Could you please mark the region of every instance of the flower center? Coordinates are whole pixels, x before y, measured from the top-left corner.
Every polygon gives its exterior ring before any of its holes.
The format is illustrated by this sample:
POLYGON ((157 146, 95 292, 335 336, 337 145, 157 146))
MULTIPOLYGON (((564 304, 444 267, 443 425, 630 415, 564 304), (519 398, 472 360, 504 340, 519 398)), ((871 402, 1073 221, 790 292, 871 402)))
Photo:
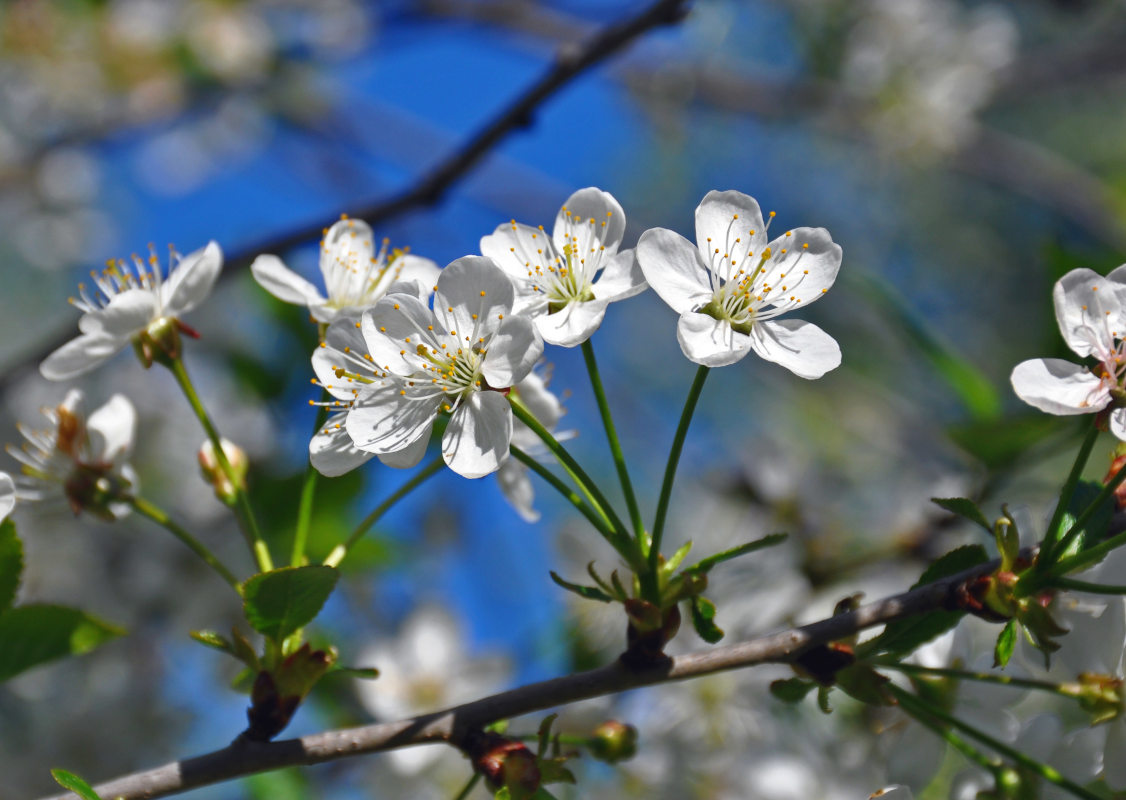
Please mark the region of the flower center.
MULTIPOLYGON (((402 264, 401 257, 409 250, 394 248, 388 255, 389 241, 385 237, 378 252, 373 257, 365 255, 370 251, 370 244, 365 241, 362 247, 355 250, 345 247, 337 247, 331 256, 332 260, 324 272, 328 297, 327 307, 339 309, 373 305, 384 295, 388 286, 398 279, 402 264)), ((322 250, 327 256, 330 248, 322 241, 322 250)), ((358 236, 354 231, 344 235, 351 237, 358 236)))
MULTIPOLYGON (((84 283, 78 284, 79 296, 69 298, 69 302, 84 312, 88 313, 104 309, 117 294, 135 289, 150 291, 159 298, 163 278, 155 249, 150 244, 150 253, 147 262, 135 253, 132 257, 132 265, 121 259, 107 261, 104 269, 99 272, 91 271, 92 287, 84 283)), ((170 256, 169 273, 174 268, 179 259, 179 254, 170 246, 170 256)))
MULTIPOLYGON (((540 292, 547 298, 549 313, 556 313, 572 303, 586 302, 595 299, 592 284, 604 266, 603 261, 607 258, 605 242, 611 212, 606 212, 606 219, 583 218, 564 207, 561 234, 564 243, 561 253, 555 243, 543 233, 543 226, 539 226, 539 233, 532 233, 532 249, 520 246, 520 252, 513 251, 523 262, 528 271, 527 281, 534 292, 540 292)), ((518 230, 513 219, 513 231, 518 230)))

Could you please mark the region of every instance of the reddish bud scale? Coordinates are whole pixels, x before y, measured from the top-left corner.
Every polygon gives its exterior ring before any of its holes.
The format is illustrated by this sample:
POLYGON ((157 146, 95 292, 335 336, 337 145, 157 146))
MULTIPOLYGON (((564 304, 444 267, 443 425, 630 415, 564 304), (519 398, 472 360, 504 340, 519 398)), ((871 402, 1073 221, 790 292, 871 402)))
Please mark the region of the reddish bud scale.
MULTIPOLYGON (((1115 476, 1119 472, 1126 466, 1126 454, 1119 455, 1113 459, 1107 473, 1103 479, 1103 484, 1108 484, 1115 476)), ((1116 510, 1120 511, 1126 509, 1126 481, 1117 487, 1114 492, 1114 497, 1116 510)))
POLYGON ((523 743, 490 732, 477 735, 467 742, 465 749, 474 767, 494 788, 507 787, 513 797, 529 797, 540 787, 541 777, 535 756, 523 743))

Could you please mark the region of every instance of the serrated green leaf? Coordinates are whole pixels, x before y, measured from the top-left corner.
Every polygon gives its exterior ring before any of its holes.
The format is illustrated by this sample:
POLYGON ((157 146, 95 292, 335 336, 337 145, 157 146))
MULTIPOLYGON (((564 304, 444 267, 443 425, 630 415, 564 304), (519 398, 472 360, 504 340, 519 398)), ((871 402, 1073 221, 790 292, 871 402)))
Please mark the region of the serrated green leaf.
POLYGON ((788 533, 774 533, 753 541, 708 557, 682 571, 687 574, 705 574, 718 564, 762 549, 780 544, 788 538, 788 533))
POLYGON ((713 623, 717 607, 709 600, 701 596, 694 596, 690 602, 691 614, 693 625, 698 635, 707 643, 713 644, 721 640, 725 632, 713 623))
MULTIPOLYGON (((877 653, 888 653, 902 656, 910 653, 922 645, 941 635, 956 625, 963 615, 963 611, 936 610, 889 623, 878 637, 860 645, 856 653, 858 659, 863 660, 877 653)), ((952 550, 930 565, 920 578, 911 588, 916 588, 956 574, 988 561, 988 556, 984 547, 980 545, 968 545, 952 550)))
POLYGON ((1017 636, 1017 628, 1019 624, 1016 619, 1010 619, 1005 625, 1001 631, 997 639, 994 650, 994 667, 1005 667, 1009 661, 1014 650, 1017 636))
POLYGON ((23 556, 22 545, 17 535, 14 522, 9 518, 0 523, 0 614, 7 610, 14 602, 19 585, 23 564, 23 556))
POLYGON ((599 589, 569 582, 563 579, 554 571, 550 571, 549 574, 552 580, 558 585, 566 590, 586 599, 595 600, 601 602, 608 603, 613 601, 612 597, 599 589))
POLYGON ((976 504, 967 498, 931 498, 931 501, 945 510, 970 521, 981 527, 988 533, 993 534, 993 528, 976 504))
POLYGON ((787 703, 797 703, 801 701, 816 687, 815 683, 794 677, 796 678, 774 680, 770 685, 770 693, 778 699, 787 703))
POLYGON ((256 575, 243 584, 244 610, 247 620, 256 631, 276 641, 280 641, 312 621, 320 611, 336 584, 339 574, 334 568, 323 565, 287 567, 256 575))
POLYGON ((84 800, 102 800, 99 796, 89 784, 78 776, 63 769, 55 768, 50 771, 52 776, 60 786, 74 793, 84 800))
POLYGON ((32 667, 61 657, 86 653, 103 643, 124 634, 124 630, 75 609, 61 606, 31 604, 13 608, 0 616, 0 673, 0 681, 6 680, 32 667))

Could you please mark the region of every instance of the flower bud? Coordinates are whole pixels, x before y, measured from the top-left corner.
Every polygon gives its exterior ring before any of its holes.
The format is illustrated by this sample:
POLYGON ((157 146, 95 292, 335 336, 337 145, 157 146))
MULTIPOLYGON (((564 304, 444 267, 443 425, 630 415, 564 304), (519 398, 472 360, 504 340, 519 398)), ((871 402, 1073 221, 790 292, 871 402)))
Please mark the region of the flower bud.
POLYGON ((245 479, 248 468, 248 460, 244 451, 238 446, 224 437, 221 440, 223 452, 229 463, 236 483, 233 484, 220 463, 211 440, 205 440, 197 453, 203 479, 212 486, 218 499, 228 505, 233 505, 237 500, 238 493, 246 488, 245 479))
POLYGON ((1093 715, 1092 724, 1097 724, 1114 719, 1123 714, 1124 707, 1123 680, 1113 676, 1090 673, 1080 673, 1077 682, 1060 685, 1060 690, 1064 694, 1077 698, 1081 707, 1093 715))
POLYGON ((522 743, 494 734, 487 733, 467 748, 475 767, 493 787, 507 787, 512 798, 528 798, 539 789, 541 782, 541 773, 534 754, 522 743))
POLYGON ((180 327, 176 319, 169 317, 158 317, 132 339, 136 354, 146 369, 155 363, 170 367, 180 356, 182 348, 181 344, 180 327))
POLYGON ((609 720, 598 726, 593 733, 590 743, 590 752, 595 758, 611 764, 632 758, 636 754, 637 748, 638 733, 636 727, 614 720, 609 720))
MULTIPOLYGON (((1115 476, 1120 471, 1126 466, 1126 442, 1120 442, 1114 450, 1114 457, 1106 474, 1103 480, 1104 485, 1109 483, 1115 476)), ((1116 509, 1120 511, 1126 509, 1126 481, 1115 488, 1114 497, 1115 505, 1116 509)))

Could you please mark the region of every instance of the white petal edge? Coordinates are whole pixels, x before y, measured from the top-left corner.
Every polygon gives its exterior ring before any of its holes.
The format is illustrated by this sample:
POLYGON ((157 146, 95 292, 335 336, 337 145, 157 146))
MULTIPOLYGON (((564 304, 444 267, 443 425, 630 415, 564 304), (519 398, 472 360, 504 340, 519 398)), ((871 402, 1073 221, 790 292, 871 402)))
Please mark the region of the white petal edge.
POLYGON ((281 301, 292 304, 309 306, 325 302, 324 298, 313 284, 287 267, 279 257, 269 254, 258 255, 251 265, 252 276, 263 289, 281 301))
POLYGON ((1103 386, 1102 380, 1082 366, 1060 359, 1031 359, 1018 364, 1011 373, 1011 383, 1014 391, 1021 400, 1044 412, 1056 415, 1074 415, 1095 412, 1105 407, 1110 401, 1110 395, 1103 386))
POLYGON ((682 314, 696 309, 710 300, 713 294, 709 275, 698 249, 682 236, 668 229, 654 228, 643 233, 636 248, 636 256, 641 270, 649 286, 676 312, 682 314))
POLYGON ((595 297, 600 300, 617 301, 637 295, 647 289, 648 285, 636 257, 636 249, 630 249, 619 253, 610 259, 592 286, 595 297))
POLYGON ((177 317, 193 309, 201 303, 209 294, 222 267, 223 260, 221 249, 215 241, 210 241, 205 247, 184 257, 172 271, 161 288, 161 299, 165 315, 177 317))
POLYGON ((509 455, 509 445, 512 433, 513 418, 507 398, 496 392, 475 392, 466 398, 454 412, 443 436, 442 445, 443 455, 448 466, 454 471, 466 478, 479 478, 496 471, 509 455))
POLYGON ((758 322, 753 325, 750 335, 751 347, 760 357, 784 367, 800 377, 807 379, 818 379, 841 364, 841 352, 835 339, 814 324, 800 320, 788 320, 758 322))
POLYGON ((16 502, 16 498, 14 481, 8 473, 4 472, 0 472, 0 521, 3 521, 11 513, 15 506, 16 502))
POLYGON ((66 380, 78 376, 94 369, 113 355, 124 346, 125 341, 114 337, 90 334, 77 337, 51 353, 40 365, 40 373, 46 379, 55 381, 66 380))
POLYGON ((534 498, 534 487, 529 475, 529 470, 520 462, 511 457, 498 468, 497 479, 499 487, 505 499, 524 522, 535 523, 540 519, 541 515, 533 506, 534 498))
POLYGON ((677 339, 685 356, 695 363, 710 367, 725 366, 741 360, 749 351, 751 346, 750 337, 745 334, 734 331, 729 323, 704 314, 689 312, 681 315, 677 327, 677 339))
POLYGON ((532 320, 522 316, 508 316, 488 341, 488 350, 482 363, 482 374, 493 388, 508 388, 526 377, 542 356, 544 347, 543 342, 532 320))
POLYGON ((584 302, 572 302, 554 313, 538 315, 535 319, 536 327, 543 340, 550 344, 568 348, 577 346, 588 340, 602 323, 609 301, 605 300, 593 300, 584 302))
POLYGON ((91 443, 95 448, 94 456, 101 460, 116 462, 129 456, 132 452, 137 422, 137 413, 131 401, 124 394, 115 394, 108 401, 93 412, 87 420, 87 429, 92 434, 91 443))

